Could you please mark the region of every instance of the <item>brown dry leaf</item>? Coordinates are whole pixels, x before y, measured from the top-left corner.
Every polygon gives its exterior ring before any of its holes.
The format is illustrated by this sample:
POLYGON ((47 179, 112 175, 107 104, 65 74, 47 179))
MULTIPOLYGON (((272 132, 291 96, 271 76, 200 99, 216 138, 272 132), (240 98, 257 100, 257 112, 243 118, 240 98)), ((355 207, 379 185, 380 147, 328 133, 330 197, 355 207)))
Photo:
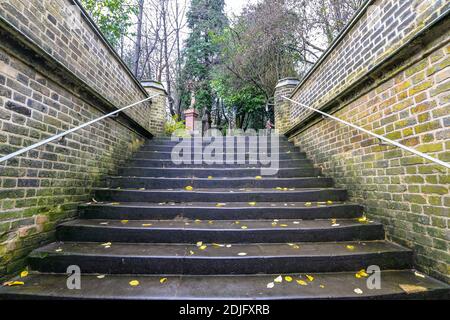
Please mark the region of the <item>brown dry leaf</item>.
POLYGON ((404 284, 399 284, 399 286, 404 292, 408 294, 412 294, 417 293, 424 292, 428 291, 428 289, 424 287, 420 286, 404 284))

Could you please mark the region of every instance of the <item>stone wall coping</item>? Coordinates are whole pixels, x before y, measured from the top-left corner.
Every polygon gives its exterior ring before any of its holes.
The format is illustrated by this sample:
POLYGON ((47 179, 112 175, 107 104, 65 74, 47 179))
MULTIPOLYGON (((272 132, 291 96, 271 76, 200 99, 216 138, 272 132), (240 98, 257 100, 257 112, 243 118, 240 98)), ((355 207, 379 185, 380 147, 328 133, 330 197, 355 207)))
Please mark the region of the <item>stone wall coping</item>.
POLYGON ((142 80, 141 83, 144 89, 149 88, 155 89, 161 91, 165 94, 167 95, 167 92, 163 84, 157 81, 151 80, 142 80))
POLYGON ((276 88, 276 89, 280 87, 287 86, 297 86, 300 82, 301 81, 297 78, 285 78, 280 80, 279 80, 277 85, 276 88))
POLYGON ((79 0, 69 0, 73 3, 79 8, 82 14, 83 19, 86 21, 93 31, 99 38, 111 53, 114 57, 124 69, 130 77, 144 94, 148 97, 148 93, 147 92, 140 82, 132 72, 117 52, 111 45, 99 28, 82 5, 79 0))
POLYGON ((374 0, 367 0, 359 9, 332 43, 303 78, 293 92, 292 91, 291 97, 293 97, 296 93, 308 79, 312 76, 315 71, 326 59, 343 39, 352 29, 354 25, 358 22, 365 13, 370 5, 376 1, 374 0))

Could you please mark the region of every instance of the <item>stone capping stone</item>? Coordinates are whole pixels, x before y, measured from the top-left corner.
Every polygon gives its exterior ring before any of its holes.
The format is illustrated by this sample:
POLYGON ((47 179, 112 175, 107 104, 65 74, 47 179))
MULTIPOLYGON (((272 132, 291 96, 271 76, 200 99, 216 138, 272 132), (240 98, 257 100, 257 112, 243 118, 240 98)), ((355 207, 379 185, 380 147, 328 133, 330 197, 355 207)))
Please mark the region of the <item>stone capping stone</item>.
POLYGON ((167 95, 167 92, 165 88, 162 83, 152 80, 143 80, 142 79, 141 84, 144 89, 149 88, 155 89, 160 91, 167 95))
POLYGON ((103 34, 96 24, 82 5, 79 0, 69 0, 73 3, 80 9, 83 18, 88 24, 94 32, 105 45, 115 58, 122 66, 129 75, 130 77, 136 84, 141 90, 144 94, 148 94, 145 89, 134 75, 126 64, 109 42, 103 34))
POLYGON ((291 77, 293 78, 286 78, 279 80, 277 85, 276 88, 282 87, 285 86, 297 86, 300 82, 301 81, 297 78, 291 77))
MULTIPOLYGON (((353 100, 357 99, 360 95, 364 94, 363 90, 367 91, 369 87, 383 83, 397 74, 409 66, 415 63, 415 60, 397 69, 394 75, 391 71, 392 67, 400 65, 418 49, 447 31, 450 27, 450 22, 448 18, 450 15, 450 10, 447 10, 444 14, 440 15, 401 46, 395 50, 389 55, 363 75, 335 97, 329 101, 316 108, 325 111, 333 110, 333 112, 337 111, 336 107, 342 108, 346 106, 341 102, 344 102, 351 96, 353 100), (380 79, 385 72, 389 73, 389 77, 376 84, 376 79, 380 79), (359 95, 354 95, 356 91, 359 95)), ((323 120, 322 116, 314 112, 310 115, 298 123, 292 126, 285 134, 288 137, 292 137, 307 129, 317 121, 323 120)), ((295 100, 295 95, 303 84, 308 79, 303 79, 293 92, 291 98, 295 100)))
MULTIPOLYGON (((108 113, 119 109, 100 94, 88 84, 77 76, 65 66, 55 59, 27 36, 6 20, 0 16, 0 39, 1 37, 0 47, 18 58, 24 63, 47 76, 73 94, 104 113, 108 113)), ((153 134, 124 112, 121 112, 117 118, 112 118, 131 130, 147 138, 152 138, 153 134)), ((139 88, 142 88, 144 94, 148 97, 148 93, 139 82, 139 88)))

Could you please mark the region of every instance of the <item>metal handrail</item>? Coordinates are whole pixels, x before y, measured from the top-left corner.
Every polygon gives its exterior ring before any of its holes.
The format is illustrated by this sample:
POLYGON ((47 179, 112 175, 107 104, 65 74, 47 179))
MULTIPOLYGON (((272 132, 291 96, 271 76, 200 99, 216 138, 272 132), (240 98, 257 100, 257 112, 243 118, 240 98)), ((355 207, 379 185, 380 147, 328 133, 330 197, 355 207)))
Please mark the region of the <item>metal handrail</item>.
POLYGON ((161 94, 155 94, 145 99, 122 108, 110 113, 79 126, 66 131, 61 133, 42 141, 29 146, 1 158, 0 159, 0 163, 4 162, 15 157, 37 148, 47 144, 56 140, 62 139, 69 134, 70 134, 91 125, 104 119, 112 117, 117 115, 121 112, 140 104, 148 101, 160 95, 161 94))
POLYGON ((366 133, 380 140, 388 143, 402 149, 414 154, 418 156, 450 169, 450 164, 448 163, 432 157, 428 155, 411 148, 392 140, 372 132, 341 119, 326 113, 320 110, 316 109, 304 104, 300 103, 285 96, 282 97, 285 99, 296 104, 330 118, 358 130, 366 133))

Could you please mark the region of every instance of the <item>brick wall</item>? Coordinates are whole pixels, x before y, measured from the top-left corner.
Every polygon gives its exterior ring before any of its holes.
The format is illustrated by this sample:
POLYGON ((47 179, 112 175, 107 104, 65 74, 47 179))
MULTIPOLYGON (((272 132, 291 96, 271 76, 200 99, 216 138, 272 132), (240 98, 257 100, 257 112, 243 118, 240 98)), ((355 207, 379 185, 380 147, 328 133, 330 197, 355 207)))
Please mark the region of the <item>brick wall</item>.
MULTIPOLYGON (((362 26, 367 24, 368 15, 364 14, 318 68, 296 90, 292 99, 323 109, 337 117, 430 155, 446 162, 450 162, 450 65, 450 32, 448 15, 441 15, 443 1, 433 1, 432 6, 420 9, 414 1, 374 1, 383 8, 390 7, 395 17, 395 24, 375 36, 367 35, 363 39, 373 39, 381 35, 381 42, 393 41, 390 46, 399 49, 395 51, 378 46, 359 48, 360 56, 364 53, 368 54, 367 62, 361 62, 363 71, 367 66, 379 64, 363 76, 353 76, 360 65, 341 66, 342 52, 351 52, 351 48, 358 48, 362 44, 354 41, 362 26), (407 25, 401 18, 400 4, 409 3, 403 10, 413 17, 407 25), (338 74, 340 81, 327 83, 326 78, 333 79, 333 74, 338 74), (402 38, 389 38, 389 34, 402 35, 402 38), (425 22, 437 18, 436 22, 427 26, 425 22), (403 41, 407 37, 416 39, 410 43, 403 41), (386 59, 380 63, 377 51, 386 59)), ((351 201, 362 204, 369 217, 384 223, 389 240, 414 249, 416 266, 421 270, 438 278, 450 283, 450 246, 449 219, 450 215, 449 172, 446 168, 429 162, 398 148, 379 144, 377 140, 368 135, 332 120, 306 114, 296 105, 291 105, 291 122, 284 132, 322 169, 324 174, 334 178, 337 186, 348 189, 351 201)), ((358 61, 358 56, 349 56, 350 61, 358 61)), ((383 25, 389 25, 388 18, 383 18, 383 25)))
POLYGON ((152 100, 150 124, 149 128, 153 135, 161 137, 165 135, 165 124, 167 120, 167 102, 166 104, 167 97, 167 93, 164 88, 162 84, 155 81, 147 80, 143 80, 142 84, 145 89, 150 97, 156 94, 160 94, 152 100))
MULTIPOLYGON (((0 0, 0 157, 96 118, 125 105, 144 99, 148 94, 117 58, 93 27, 82 19, 82 29, 72 30, 63 7, 71 5, 71 1, 0 0)), ((0 281, 25 267, 26 257, 31 250, 53 239, 55 226, 62 221, 75 217, 79 203, 91 201, 93 187, 104 186, 104 176, 116 174, 117 167, 132 155, 153 131, 158 135, 163 119, 160 112, 165 106, 165 96, 153 100, 153 107, 144 104, 117 118, 104 120, 70 135, 63 141, 45 146, 0 164, 0 281)), ((164 94, 164 90, 154 88, 150 91, 164 94)))

